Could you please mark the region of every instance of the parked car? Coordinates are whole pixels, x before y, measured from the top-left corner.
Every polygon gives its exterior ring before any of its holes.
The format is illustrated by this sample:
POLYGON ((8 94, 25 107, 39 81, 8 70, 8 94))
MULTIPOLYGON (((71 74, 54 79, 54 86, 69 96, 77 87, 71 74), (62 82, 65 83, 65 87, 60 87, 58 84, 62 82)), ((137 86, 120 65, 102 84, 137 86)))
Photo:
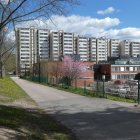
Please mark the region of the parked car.
POLYGON ((120 86, 115 86, 108 88, 108 92, 110 92, 110 94, 119 96, 124 97, 126 96, 124 95, 128 92, 130 92, 130 87, 126 85, 118 85, 120 86))
POLYGON ((119 96, 118 88, 114 87, 112 87, 108 88, 108 90, 109 94, 117 96, 119 96))
POLYGON ((119 91, 119 96, 121 97, 125 97, 125 96, 129 91, 130 93, 130 89, 129 86, 124 86, 118 89, 119 91))

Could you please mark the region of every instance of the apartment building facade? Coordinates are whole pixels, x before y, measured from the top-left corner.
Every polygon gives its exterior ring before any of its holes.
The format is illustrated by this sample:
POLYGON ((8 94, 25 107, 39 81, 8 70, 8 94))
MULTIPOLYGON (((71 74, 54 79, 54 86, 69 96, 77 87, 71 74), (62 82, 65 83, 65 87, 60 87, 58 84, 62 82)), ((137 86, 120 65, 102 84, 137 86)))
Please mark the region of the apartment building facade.
POLYGON ((114 57, 118 57, 120 54, 120 40, 116 39, 110 39, 109 44, 109 48, 108 52, 109 50, 109 55, 107 56, 114 57))
POLYGON ((96 49, 96 62, 98 63, 100 61, 106 61, 107 60, 108 52, 108 39, 104 38, 97 38, 97 42, 96 46, 97 44, 96 49))
POLYGON ((50 35, 50 59, 56 61, 58 61, 60 56, 63 55, 69 55, 74 54, 74 34, 72 33, 60 31, 55 31, 57 32, 51 32, 50 35))
POLYGON ((25 71, 31 72, 33 70, 31 69, 34 63, 38 63, 36 62, 44 59, 48 59, 49 57, 49 30, 30 28, 17 28, 16 31, 17 50, 17 71, 19 74, 24 73, 25 73, 25 71))
POLYGON ((20 72, 24 72, 24 68, 26 71, 26 69, 30 69, 31 66, 33 62, 32 61, 32 53, 35 49, 36 48, 36 44, 34 44, 34 40, 33 42, 35 36, 35 32, 37 32, 32 30, 33 29, 22 28, 21 29, 17 29, 16 32, 17 48, 17 71, 20 72), (34 50, 33 48, 34 45, 34 50))
POLYGON ((35 52, 34 56, 35 54, 35 59, 33 60, 37 61, 38 58, 40 60, 38 61, 49 59, 50 55, 49 53, 50 51, 50 47, 49 42, 50 44, 49 37, 50 31, 47 29, 38 29, 36 33, 37 33, 36 36, 36 42, 35 40, 33 41, 37 43, 37 49, 35 49, 36 54, 35 52))
POLYGON ((59 60, 59 57, 62 53, 62 37, 60 33, 58 32, 51 32, 50 35, 50 59, 55 61, 59 60))
POLYGON ((58 61, 62 55, 71 55, 76 54, 80 55, 81 60, 84 61, 90 61, 98 63, 100 61, 106 61, 108 56, 112 57, 125 56, 132 56, 137 57, 140 53, 140 46, 139 42, 131 42, 127 40, 121 41, 117 39, 110 39, 102 38, 88 37, 76 35, 73 33, 65 32, 61 30, 59 31, 51 31, 47 29, 24 28, 23 28, 17 28, 16 30, 17 52, 17 65, 18 71, 24 72, 26 70, 30 70, 31 72, 33 64, 39 62, 37 61, 45 60, 49 60, 58 61))
POLYGON ((81 36, 78 36, 77 39, 77 54, 81 55, 80 56, 80 59, 83 61, 89 61, 89 38, 81 36))
POLYGON ((90 38, 89 41, 89 51, 90 61, 92 61, 96 62, 97 56, 97 43, 96 38, 90 38))
POLYGON ((73 33, 63 32, 62 33, 62 44, 63 42, 62 47, 62 55, 70 55, 74 54, 74 34, 73 33))
POLYGON ((140 54, 140 42, 131 42, 130 45, 130 55, 134 57, 138 57, 140 54))
POLYGON ((130 41, 128 40, 124 40, 120 42, 120 46, 119 47, 120 51, 120 55, 123 56, 129 56, 130 54, 130 41))

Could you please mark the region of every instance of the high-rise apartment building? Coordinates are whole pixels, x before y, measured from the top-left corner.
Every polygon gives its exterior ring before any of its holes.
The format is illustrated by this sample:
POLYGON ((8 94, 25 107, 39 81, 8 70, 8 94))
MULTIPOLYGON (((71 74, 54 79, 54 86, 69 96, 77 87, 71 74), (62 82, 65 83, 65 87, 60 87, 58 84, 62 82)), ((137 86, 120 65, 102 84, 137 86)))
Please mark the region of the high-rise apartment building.
POLYGON ((90 38, 89 41, 89 49, 90 61, 95 61, 96 63, 97 53, 97 41, 96 40, 98 39, 94 38, 90 38))
POLYGON ((74 34, 72 33, 64 32, 60 33, 62 34, 62 46, 63 54, 61 55, 69 55, 74 54, 74 34))
POLYGON ((98 38, 97 41, 96 54, 96 62, 98 63, 100 61, 106 61, 107 60, 108 52, 108 39, 104 38, 98 38))
POLYGON ((54 31, 50 33, 50 59, 56 61, 60 60, 59 59, 59 57, 62 53, 62 37, 60 33, 61 32, 54 32, 54 31))
POLYGON ((78 52, 77 47, 77 35, 74 35, 74 54, 77 54, 77 50, 78 52))
POLYGON ((36 45, 34 43, 35 31, 31 29, 25 28, 19 28, 21 29, 17 29, 16 32, 17 48, 17 71, 20 72, 24 72, 24 70, 29 69, 30 69, 31 66, 33 62, 32 59, 33 61, 32 56, 33 58, 32 53, 36 49, 36 45))
POLYGON ((49 30, 36 29, 32 28, 17 28, 16 31, 17 49, 17 70, 19 73, 23 73, 26 71, 24 70, 32 72, 31 71, 31 69, 34 63, 43 59, 48 59, 49 57, 49 30))
POLYGON ((84 61, 94 61, 97 63, 100 61, 106 61, 108 56, 114 57, 123 56, 128 56, 130 55, 136 57, 140 54, 140 43, 138 42, 131 42, 127 40, 122 41, 115 39, 98 38, 90 37, 90 38, 82 36, 76 35, 73 33, 66 32, 59 30, 61 31, 51 31, 47 29, 24 28, 23 28, 17 28, 16 30, 17 52, 17 67, 19 72, 23 73, 28 70, 32 72, 32 68, 33 64, 45 59, 46 60, 50 59, 51 60, 58 61, 60 57, 60 56, 67 55, 77 54, 80 55, 81 60, 84 61))
POLYGON ((109 44, 109 53, 110 55, 108 56, 113 57, 118 57, 120 54, 119 43, 120 45, 120 40, 116 39, 110 39, 109 44))
POLYGON ((140 42, 131 42, 130 45, 130 55, 134 57, 138 57, 140 54, 140 42))
POLYGON ((120 42, 120 47, 119 45, 120 49, 119 47, 120 51, 120 55, 123 56, 129 56, 130 54, 130 41, 129 40, 125 40, 120 42))
POLYGON ((81 36, 78 36, 77 39, 77 54, 81 55, 80 56, 80 59, 83 61, 89 61, 89 38, 81 36))
POLYGON ((66 32, 60 31, 56 32, 51 32, 50 35, 50 59, 56 61, 57 61, 59 60, 59 56, 64 55, 69 55, 74 54, 74 35, 75 34, 66 32))
POLYGON ((36 42, 35 40, 33 41, 37 43, 37 51, 36 49, 37 54, 33 54, 38 56, 38 59, 42 60, 47 59, 51 58, 50 57, 49 55, 51 54, 49 54, 50 50, 49 51, 50 47, 49 42, 50 44, 49 37, 50 31, 47 29, 38 29, 37 31, 36 42))

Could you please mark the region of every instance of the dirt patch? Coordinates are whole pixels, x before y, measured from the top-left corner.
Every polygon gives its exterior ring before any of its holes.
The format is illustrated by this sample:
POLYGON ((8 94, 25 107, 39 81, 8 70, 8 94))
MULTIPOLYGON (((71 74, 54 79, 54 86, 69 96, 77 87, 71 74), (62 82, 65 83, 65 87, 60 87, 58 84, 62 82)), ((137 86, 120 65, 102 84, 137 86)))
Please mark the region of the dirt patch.
POLYGON ((7 96, 0 95, 0 102, 6 102, 10 101, 10 98, 6 97, 7 96))
POLYGON ((19 100, 15 100, 14 103, 13 101, 11 105, 14 106, 16 106, 24 108, 37 108, 37 104, 33 103, 30 103, 24 100, 25 99, 21 99, 19 100))
POLYGON ((21 137, 21 139, 24 135, 23 134, 12 129, 11 129, 4 127, 0 127, 0 140, 14 140, 18 138, 16 137, 21 137))

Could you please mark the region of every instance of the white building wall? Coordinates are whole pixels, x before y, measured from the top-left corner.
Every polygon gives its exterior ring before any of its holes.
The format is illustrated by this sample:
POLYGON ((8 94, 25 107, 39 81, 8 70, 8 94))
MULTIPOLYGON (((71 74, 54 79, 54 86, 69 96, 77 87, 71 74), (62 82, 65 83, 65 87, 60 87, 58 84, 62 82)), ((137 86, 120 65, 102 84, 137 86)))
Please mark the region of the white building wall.
POLYGON ((25 68, 29 69, 31 64, 31 53, 30 48, 31 50, 31 45, 30 40, 31 42, 30 34, 30 32, 31 34, 30 29, 24 28, 20 28, 22 29, 17 29, 18 35, 17 33, 18 43, 18 47, 17 45, 18 49, 18 58, 17 58, 19 69, 22 73, 23 72, 25 68))
POLYGON ((63 55, 69 55, 74 54, 74 34, 72 33, 64 32, 62 33, 62 37, 63 41, 62 39, 63 45, 63 55))
POLYGON ((17 65, 19 73, 20 71, 23 72, 25 71, 25 69, 31 72, 33 64, 37 62, 40 56, 40 59, 48 59, 49 57, 49 30, 44 30, 32 28, 17 28, 16 31, 17 49, 17 56, 18 54, 17 60, 18 64, 17 65))
POLYGON ((90 38, 89 43, 90 52, 89 50, 90 57, 90 61, 95 61, 96 63, 97 53, 97 48, 96 50, 97 45, 96 38, 90 38))
POLYGON ((130 54, 130 41, 128 40, 123 40, 125 41, 121 41, 119 46, 120 48, 120 55, 123 56, 129 56, 130 54))
POLYGON ((62 45, 61 42, 62 44, 61 39, 61 34, 58 32, 51 32, 50 35, 50 59, 56 61, 60 60, 59 59, 59 55, 60 57, 61 53, 60 49, 62 45))
POLYGON ((107 60, 108 52, 108 39, 104 38, 98 38, 97 41, 97 49, 96 47, 97 51, 96 51, 97 53, 96 56, 97 54, 96 59, 97 63, 100 61, 106 61, 107 60))
POLYGON ((131 42, 130 47, 130 54, 131 56, 136 57, 140 55, 140 42, 131 42))
POLYGON ((110 47, 109 45, 110 51, 110 55, 108 56, 114 57, 118 57, 120 55, 119 46, 120 40, 116 39, 110 39, 110 47))
POLYGON ((38 45, 38 54, 40 58, 40 60, 49 59, 49 45, 50 47, 49 42, 49 30, 45 29, 40 29, 37 31, 37 35, 38 43, 37 41, 38 45))
POLYGON ((79 54, 82 61, 89 61, 89 39, 86 37, 78 36, 77 39, 77 54, 79 54))

